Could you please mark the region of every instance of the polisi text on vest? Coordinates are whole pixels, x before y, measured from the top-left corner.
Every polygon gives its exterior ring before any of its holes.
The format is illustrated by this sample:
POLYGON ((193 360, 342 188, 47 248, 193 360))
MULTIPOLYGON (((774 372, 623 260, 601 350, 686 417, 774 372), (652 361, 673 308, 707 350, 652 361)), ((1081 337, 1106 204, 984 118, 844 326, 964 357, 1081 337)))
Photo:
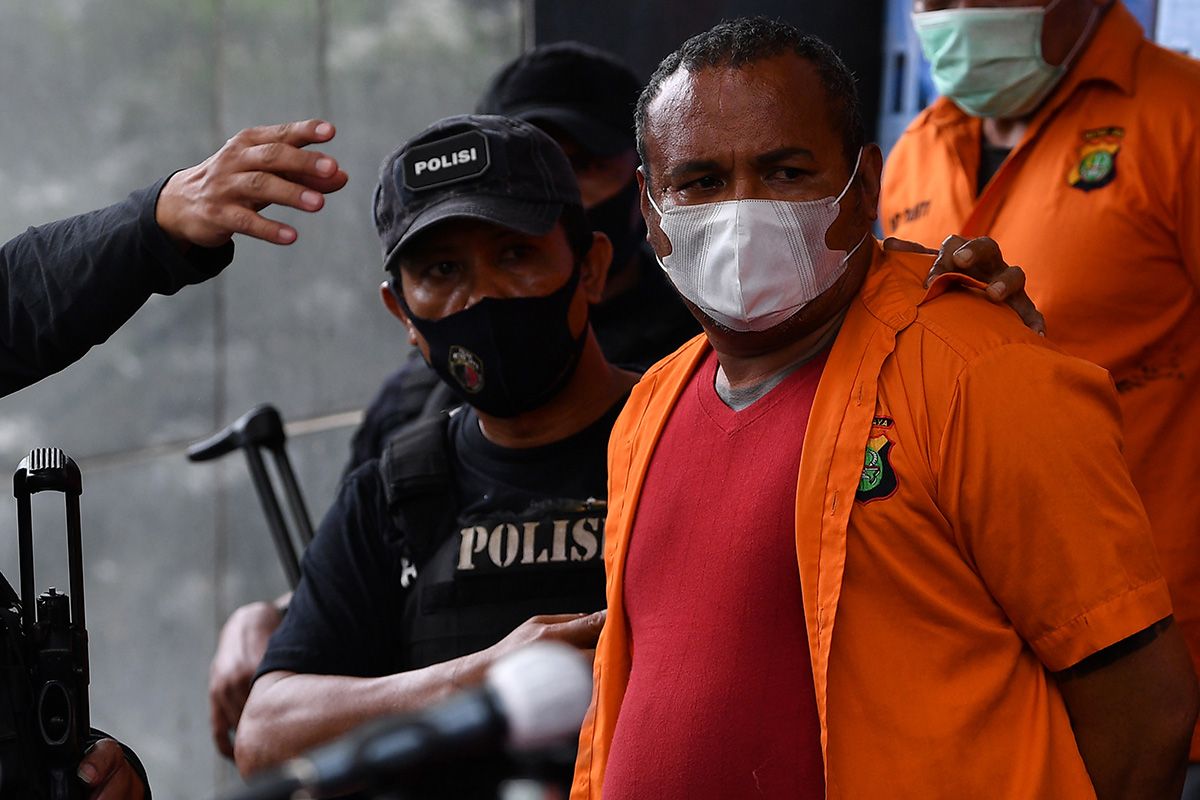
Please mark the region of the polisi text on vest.
POLYGON ((439 155, 428 159, 415 162, 413 166, 415 175, 420 175, 424 172, 435 172, 441 169, 478 161, 477 147, 470 148, 462 149, 452 153, 439 155))

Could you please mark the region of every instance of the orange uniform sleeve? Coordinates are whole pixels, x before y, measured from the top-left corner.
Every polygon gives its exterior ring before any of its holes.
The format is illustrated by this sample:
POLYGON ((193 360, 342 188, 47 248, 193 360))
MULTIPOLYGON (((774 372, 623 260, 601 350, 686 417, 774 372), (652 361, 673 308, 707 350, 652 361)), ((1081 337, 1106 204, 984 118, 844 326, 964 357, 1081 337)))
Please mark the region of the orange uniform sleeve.
POLYGON ((1171 614, 1170 599, 1160 573, 1148 521, 1124 463, 1117 398, 1108 374, 1098 367, 1035 344, 1007 344, 972 359, 959 375, 940 448, 939 503, 948 516, 959 545, 1011 623, 1050 671, 1061 670, 1171 614))

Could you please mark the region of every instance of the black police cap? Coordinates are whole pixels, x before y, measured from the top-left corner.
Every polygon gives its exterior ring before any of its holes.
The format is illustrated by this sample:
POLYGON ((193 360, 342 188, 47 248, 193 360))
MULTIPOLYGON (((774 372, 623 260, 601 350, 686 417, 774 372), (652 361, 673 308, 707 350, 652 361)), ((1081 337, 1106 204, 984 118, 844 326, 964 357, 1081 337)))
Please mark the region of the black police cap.
POLYGON ((375 194, 373 207, 375 224, 383 245, 385 270, 390 266, 400 249, 417 235, 440 221, 456 218, 478 219, 531 235, 545 235, 553 229, 566 205, 581 206, 580 194, 569 161, 551 137, 527 122, 499 116, 461 115, 440 120, 404 144, 385 160, 375 194))
POLYGON ((492 81, 476 108, 478 113, 506 115, 537 123, 548 123, 562 129, 593 155, 613 155, 634 146, 634 112, 642 84, 634 72, 613 54, 576 42, 559 42, 538 47, 522 55, 502 69, 492 81))

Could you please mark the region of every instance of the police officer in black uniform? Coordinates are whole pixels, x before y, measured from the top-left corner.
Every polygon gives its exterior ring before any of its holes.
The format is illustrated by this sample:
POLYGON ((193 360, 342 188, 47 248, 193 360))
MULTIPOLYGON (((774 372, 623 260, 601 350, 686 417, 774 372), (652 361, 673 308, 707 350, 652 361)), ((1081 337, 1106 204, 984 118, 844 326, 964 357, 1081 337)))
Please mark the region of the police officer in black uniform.
MULTIPOLYGON (((642 83, 630 68, 610 53, 576 42, 559 42, 536 47, 506 65, 495 75, 476 106, 476 113, 502 115, 529 121, 553 137, 568 156, 580 188, 582 203, 592 229, 606 234, 613 246, 613 259, 605 289, 592 311, 592 326, 604 355, 613 363, 641 372, 700 332, 694 317, 686 310, 647 247, 635 173, 638 164, 633 127, 633 113, 642 83)), ((365 413, 364 421, 353 437, 347 474, 363 461, 378 456, 390 435, 424 412, 437 411, 452 400, 416 353, 408 362, 386 380, 365 413)))
MULTIPOLYGON (((580 43, 562 42, 539 46, 513 60, 498 72, 477 104, 476 113, 515 117, 531 123, 551 135, 569 157, 591 230, 604 232, 612 244, 613 258, 604 290, 591 309, 591 324, 601 349, 610 362, 640 372, 700 332, 697 323, 676 295, 645 243, 645 225, 641 215, 635 171, 638 163, 633 128, 633 110, 642 85, 635 73, 615 56, 580 43)), ((288 595, 274 602, 257 601, 236 609, 222 629, 210 672, 209 696, 214 742, 219 752, 232 757, 229 729, 236 726, 254 673, 270 633, 279 625, 288 595)), ((414 419, 441 411, 457 401, 417 351, 409 351, 403 365, 383 382, 353 437, 344 476, 382 453, 386 441, 414 419)))
MULTIPOLYGON (((384 164, 374 209, 390 278, 382 288, 384 302, 405 326, 410 340, 462 405, 451 414, 431 418, 394 440, 380 460, 360 466, 348 477, 303 561, 302 578, 283 623, 272 638, 238 730, 237 761, 244 773, 271 766, 375 716, 419 708, 480 679, 493 660, 534 639, 553 638, 591 649, 603 620, 604 584, 602 556, 608 434, 636 375, 608 363, 589 324, 590 306, 602 295, 612 250, 608 237, 590 230, 568 158, 549 136, 526 122, 495 116, 459 116, 438 122, 399 149, 384 164)), ((470 786, 438 787, 449 796, 487 795, 489 780, 470 786)))

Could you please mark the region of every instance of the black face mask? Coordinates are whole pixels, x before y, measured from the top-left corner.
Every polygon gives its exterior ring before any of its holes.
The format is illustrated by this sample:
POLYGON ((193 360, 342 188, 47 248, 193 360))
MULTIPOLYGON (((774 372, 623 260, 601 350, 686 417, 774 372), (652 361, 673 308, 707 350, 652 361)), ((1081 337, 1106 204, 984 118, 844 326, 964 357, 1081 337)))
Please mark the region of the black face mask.
POLYGON ((612 243, 613 253, 609 274, 610 278, 626 268, 646 235, 645 224, 641 217, 639 209, 640 196, 636 176, 617 194, 586 210, 586 217, 592 229, 605 233, 612 243))
POLYGON ((495 417, 511 417, 543 405, 564 387, 576 369, 586 336, 587 326, 578 337, 572 337, 567 315, 581 276, 578 264, 564 286, 543 297, 485 298, 468 308, 438 320, 422 319, 412 313, 401 293, 392 288, 401 305, 429 346, 429 364, 462 401, 495 417))

